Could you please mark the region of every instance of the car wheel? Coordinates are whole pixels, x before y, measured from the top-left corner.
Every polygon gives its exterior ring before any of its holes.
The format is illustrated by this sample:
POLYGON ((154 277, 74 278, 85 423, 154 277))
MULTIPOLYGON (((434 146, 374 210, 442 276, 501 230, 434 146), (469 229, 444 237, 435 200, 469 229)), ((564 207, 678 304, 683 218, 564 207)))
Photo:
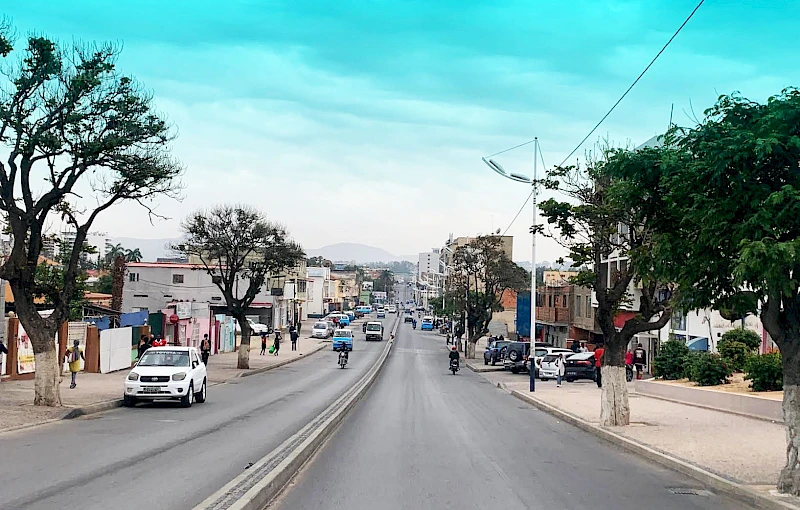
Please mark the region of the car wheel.
POLYGON ((521 356, 519 352, 515 350, 511 350, 508 354, 508 358, 513 362, 518 362, 521 356))
POLYGON ((199 403, 203 403, 206 401, 207 391, 207 384, 206 379, 204 379, 200 391, 194 395, 195 402, 199 403))
POLYGON ((136 404, 136 397, 129 396, 124 394, 123 399, 123 406, 126 407, 134 407, 136 404))
POLYGON ((489 362, 486 357, 485 355, 484 358, 484 364, 487 365, 489 364, 489 362))
POLYGON ((519 367, 514 366, 511 368, 511 372, 514 374, 518 374, 520 370, 519 367))
POLYGON ((181 406, 186 408, 191 407, 194 396, 193 385, 191 381, 188 389, 187 394, 181 397, 181 406))
POLYGON ((543 382, 545 382, 549 380, 550 379, 546 378, 540 377, 539 380, 543 382))

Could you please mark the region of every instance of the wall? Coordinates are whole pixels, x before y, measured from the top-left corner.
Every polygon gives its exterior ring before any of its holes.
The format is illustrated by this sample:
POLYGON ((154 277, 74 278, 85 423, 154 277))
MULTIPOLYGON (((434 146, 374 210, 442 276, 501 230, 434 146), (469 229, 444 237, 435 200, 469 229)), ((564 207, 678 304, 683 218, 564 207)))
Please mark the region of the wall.
POLYGON ((100 336, 100 369, 101 373, 107 373, 131 367, 131 349, 133 329, 129 327, 125 328, 118 328, 101 331, 100 336))

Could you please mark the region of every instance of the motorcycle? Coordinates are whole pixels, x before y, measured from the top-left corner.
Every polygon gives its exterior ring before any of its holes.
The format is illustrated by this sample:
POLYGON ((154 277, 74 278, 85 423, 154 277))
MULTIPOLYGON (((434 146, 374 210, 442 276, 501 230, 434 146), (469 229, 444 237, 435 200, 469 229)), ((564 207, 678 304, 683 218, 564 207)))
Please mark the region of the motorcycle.
POLYGON ((340 351, 339 356, 338 363, 341 369, 344 369, 347 363, 348 359, 348 357, 345 351, 340 351))
POLYGON ((449 368, 452 372, 454 376, 458 370, 459 371, 460 370, 459 361, 455 359, 451 359, 449 368))
POLYGON ((415 331, 417 325, 416 321, 413 321, 412 323, 412 327, 415 331))
POLYGON ((626 365, 626 378, 627 382, 631 382, 633 379, 633 369, 632 365, 626 365))

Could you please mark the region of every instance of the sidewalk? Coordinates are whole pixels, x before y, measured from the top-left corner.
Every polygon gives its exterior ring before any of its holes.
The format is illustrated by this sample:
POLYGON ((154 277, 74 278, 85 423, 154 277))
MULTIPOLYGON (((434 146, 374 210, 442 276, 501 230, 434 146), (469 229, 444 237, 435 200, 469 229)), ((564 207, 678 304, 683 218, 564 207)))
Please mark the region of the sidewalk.
MULTIPOLYGON (((605 429, 620 435, 762 493, 774 489, 779 473, 785 462, 786 437, 783 425, 747 417, 638 395, 634 393, 634 384, 630 383, 631 426, 625 427, 610 427, 605 429)), ((519 392, 597 426, 600 418, 600 390, 593 381, 578 381, 557 387, 554 381, 536 382, 536 393, 530 394, 528 376, 494 372, 480 375, 495 384, 499 383, 508 390, 519 392)))
MULTIPOLYGON (((76 389, 69 389, 70 379, 69 373, 64 373, 60 387, 63 407, 57 408, 44 408, 33 405, 34 387, 34 380, 19 381, 3 380, 0 384, 0 432, 11 429, 21 428, 54 420, 62 419, 77 409, 96 406, 101 410, 119 405, 122 393, 124 380, 130 370, 123 370, 107 374, 78 373, 76 389), (106 407, 103 403, 109 403, 106 407)), ((270 355, 260 356, 260 337, 251 337, 250 370, 236 370, 238 352, 218 354, 210 357, 208 367, 209 385, 220 384, 239 377, 262 372, 293 361, 323 349, 327 344, 307 337, 311 331, 311 325, 304 322, 302 328, 297 351, 292 351, 287 332, 279 350, 279 356, 270 355)), ((271 337, 267 346, 273 345, 271 337)))

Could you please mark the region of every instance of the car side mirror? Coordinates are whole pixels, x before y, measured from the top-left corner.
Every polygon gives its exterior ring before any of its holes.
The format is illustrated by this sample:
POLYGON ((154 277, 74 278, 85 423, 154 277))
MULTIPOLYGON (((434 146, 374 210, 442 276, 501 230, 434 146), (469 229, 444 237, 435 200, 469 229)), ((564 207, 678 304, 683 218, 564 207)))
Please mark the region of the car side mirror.
POLYGON ((192 364, 192 368, 197 368, 199 365, 200 364, 196 361, 193 361, 192 364))

